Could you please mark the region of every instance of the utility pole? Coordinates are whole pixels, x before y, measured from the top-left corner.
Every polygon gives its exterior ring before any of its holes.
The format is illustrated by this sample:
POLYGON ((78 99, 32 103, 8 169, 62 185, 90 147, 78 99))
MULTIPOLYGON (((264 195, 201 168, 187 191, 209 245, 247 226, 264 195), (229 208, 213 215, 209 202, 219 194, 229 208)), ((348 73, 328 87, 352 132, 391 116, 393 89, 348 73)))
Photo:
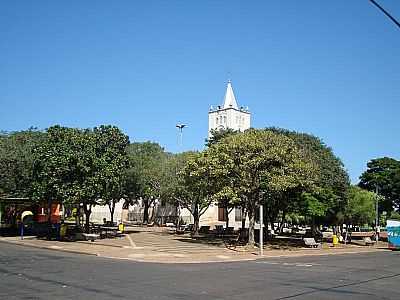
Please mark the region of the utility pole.
POLYGON ((376 246, 378 243, 378 239, 379 231, 380 231, 378 227, 379 225, 379 215, 378 217, 379 211, 379 203, 378 205, 379 197, 378 190, 378 186, 377 184, 375 185, 376 189, 376 210, 375 227, 375 232, 376 246))
POLYGON ((259 217, 260 223, 260 234, 259 238, 260 244, 260 255, 263 256, 263 205, 260 205, 260 219, 259 217))

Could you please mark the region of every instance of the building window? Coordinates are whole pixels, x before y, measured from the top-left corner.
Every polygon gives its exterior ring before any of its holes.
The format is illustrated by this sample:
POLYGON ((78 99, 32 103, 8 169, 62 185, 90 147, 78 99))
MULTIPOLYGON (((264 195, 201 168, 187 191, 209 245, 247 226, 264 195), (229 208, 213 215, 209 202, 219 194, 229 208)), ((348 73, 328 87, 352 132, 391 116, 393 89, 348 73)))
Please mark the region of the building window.
POLYGON ((225 221, 227 220, 226 211, 225 207, 220 207, 218 204, 218 221, 225 221))
POLYGON ((224 124, 228 123, 227 122, 227 119, 225 115, 224 117, 224 124))

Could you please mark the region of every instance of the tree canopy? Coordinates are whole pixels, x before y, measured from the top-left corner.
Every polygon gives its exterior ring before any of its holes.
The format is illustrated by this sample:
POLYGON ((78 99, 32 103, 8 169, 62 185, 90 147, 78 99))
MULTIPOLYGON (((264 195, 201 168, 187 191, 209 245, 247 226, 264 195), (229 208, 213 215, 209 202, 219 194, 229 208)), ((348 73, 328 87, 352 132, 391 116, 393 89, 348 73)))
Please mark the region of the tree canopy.
POLYGON ((32 153, 33 149, 39 145, 43 141, 45 137, 44 133, 33 128, 24 131, 0 134, 0 197, 26 197, 30 198, 32 171, 33 173, 33 163, 34 159, 32 153))
POLYGON ((368 162, 367 169, 360 177, 360 181, 359 186, 373 192, 377 190, 379 194, 385 197, 385 199, 380 206, 380 211, 385 211, 390 212, 394 209, 400 209, 400 161, 389 157, 375 158, 368 162))

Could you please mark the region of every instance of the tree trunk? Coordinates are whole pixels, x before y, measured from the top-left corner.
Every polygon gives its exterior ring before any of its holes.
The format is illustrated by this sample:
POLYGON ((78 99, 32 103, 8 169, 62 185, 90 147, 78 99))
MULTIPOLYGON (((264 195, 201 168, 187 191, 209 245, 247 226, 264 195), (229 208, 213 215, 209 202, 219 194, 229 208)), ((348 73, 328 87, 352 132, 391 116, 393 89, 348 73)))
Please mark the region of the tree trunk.
POLYGON ((85 231, 86 233, 90 233, 90 223, 91 207, 93 205, 88 205, 84 204, 83 206, 85 215, 85 231))
POLYGON ((114 219, 115 205, 115 201, 113 200, 110 201, 112 202, 108 204, 110 212, 111 218, 111 224, 114 224, 114 219))
POLYGON ((286 216, 286 211, 283 211, 282 215, 282 219, 280 224, 278 233, 281 234, 283 230, 284 225, 286 216))
MULTIPOLYGON (((49 241, 51 238, 52 225, 51 221, 51 217, 52 211, 51 212, 52 204, 52 200, 49 199, 47 205, 48 215, 47 213, 48 221, 47 219, 48 223, 47 238, 49 241)), ((22 223, 22 220, 21 221, 22 223)))
POLYGON ((230 227, 229 226, 229 214, 228 207, 225 207, 226 217, 226 228, 230 227))
POLYGON ((147 199, 143 201, 144 205, 143 223, 143 224, 147 224, 148 223, 149 215, 148 208, 149 210, 149 200, 147 199))
POLYGON ((198 236, 199 234, 199 221, 200 217, 198 207, 198 205, 196 204, 193 212, 194 224, 193 231, 192 235, 194 236, 198 236))
POLYGON ((255 243, 254 231, 255 219, 255 211, 254 207, 250 207, 248 210, 249 220, 249 235, 248 246, 253 247, 254 247, 255 243))
POLYGON ((242 209, 242 231, 246 230, 245 229, 246 216, 247 212, 243 206, 242 209))

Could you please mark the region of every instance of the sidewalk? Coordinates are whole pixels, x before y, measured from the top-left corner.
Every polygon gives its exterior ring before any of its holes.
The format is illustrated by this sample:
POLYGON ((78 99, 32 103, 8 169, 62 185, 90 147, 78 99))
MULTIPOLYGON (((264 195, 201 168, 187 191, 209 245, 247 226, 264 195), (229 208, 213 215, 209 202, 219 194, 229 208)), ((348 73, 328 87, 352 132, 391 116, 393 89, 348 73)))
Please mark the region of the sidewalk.
MULTIPOLYGON (((201 242, 193 240, 187 235, 175 235, 170 233, 164 229, 154 228, 137 228, 135 227, 122 237, 113 239, 105 239, 93 241, 65 242, 41 240, 31 237, 27 237, 22 240, 18 237, 0 237, 0 242, 5 242, 25 246, 97 256, 116 259, 121 259, 144 262, 169 263, 196 263, 217 262, 238 261, 253 260, 261 258, 258 249, 251 251, 247 250, 243 247, 238 247, 233 250, 228 249, 219 243, 201 242)), ((372 247, 350 245, 337 247, 333 248, 326 245, 321 249, 309 249, 303 248, 287 250, 271 249, 267 246, 264 250, 263 258, 282 257, 291 257, 315 255, 329 255, 353 253, 362 253, 378 251, 385 251, 384 247, 372 247)))

